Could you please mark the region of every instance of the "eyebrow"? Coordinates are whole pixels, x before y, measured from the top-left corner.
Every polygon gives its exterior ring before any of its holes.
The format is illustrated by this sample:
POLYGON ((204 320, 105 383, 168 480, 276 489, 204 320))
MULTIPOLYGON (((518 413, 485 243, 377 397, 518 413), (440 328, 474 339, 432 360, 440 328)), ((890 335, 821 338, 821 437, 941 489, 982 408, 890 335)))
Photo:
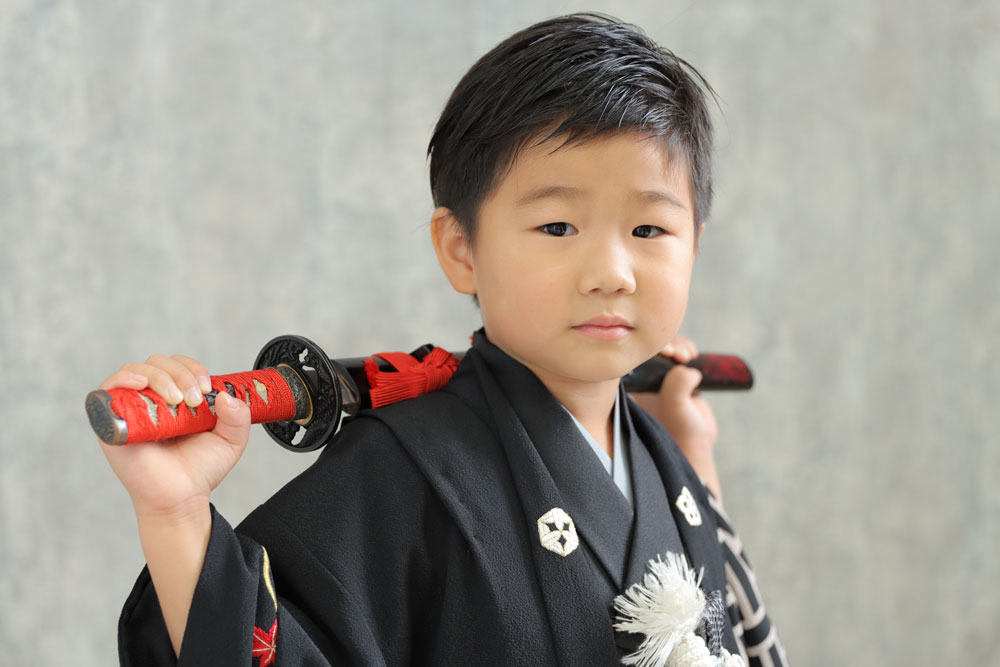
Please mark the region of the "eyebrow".
MULTIPOLYGON (((554 186, 540 186, 531 190, 519 198, 515 204, 519 207, 525 206, 547 198, 579 199, 585 194, 586 190, 570 186, 552 185, 554 186)), ((654 204, 662 203, 686 211, 687 208, 676 195, 669 191, 657 190, 644 190, 642 191, 633 191, 632 196, 640 202, 654 204)))

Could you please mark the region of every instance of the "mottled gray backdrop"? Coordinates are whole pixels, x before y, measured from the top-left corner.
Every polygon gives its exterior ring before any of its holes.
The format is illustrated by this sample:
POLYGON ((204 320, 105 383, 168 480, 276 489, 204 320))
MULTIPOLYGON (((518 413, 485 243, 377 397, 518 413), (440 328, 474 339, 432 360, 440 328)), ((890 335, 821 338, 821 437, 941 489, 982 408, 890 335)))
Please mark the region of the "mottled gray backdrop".
MULTIPOLYGON (((343 357, 434 342, 461 348, 478 319, 468 299, 452 293, 434 260, 426 229, 431 209, 424 153, 433 125, 451 89, 474 60, 506 35, 536 20, 578 9, 599 9, 633 22, 700 68, 720 94, 717 202, 698 262, 685 331, 705 349, 738 352, 751 361, 758 383, 751 393, 712 396, 722 429, 718 452, 729 511, 742 532, 771 612, 795 665, 994 665, 1000 616, 1000 502, 997 421, 1000 231, 1000 5, 985 1, 594 2, 591 6, 544 0, 498 2, 390 1, 174 2, 5 0, 0 7, 0 338, 3 391, 0 395, 0 648, 10 665, 113 665, 118 611, 142 563, 129 500, 103 459, 83 415, 84 394, 124 362, 157 352, 193 354, 219 373, 245 370, 271 336, 301 332, 343 357)), ((313 459, 281 450, 256 429, 247 454, 215 496, 220 510, 235 521, 313 459)))

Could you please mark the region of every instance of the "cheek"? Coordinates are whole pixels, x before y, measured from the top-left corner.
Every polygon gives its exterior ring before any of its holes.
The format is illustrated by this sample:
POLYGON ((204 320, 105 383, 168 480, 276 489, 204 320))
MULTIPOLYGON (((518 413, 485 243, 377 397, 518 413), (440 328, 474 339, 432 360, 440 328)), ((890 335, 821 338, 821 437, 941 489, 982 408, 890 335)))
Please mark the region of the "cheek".
POLYGON ((682 272, 670 271, 664 277, 663 282, 665 291, 672 292, 681 292, 686 296, 689 286, 689 274, 682 272))
POLYGON ((513 302, 514 307, 521 305, 527 306, 536 301, 555 287, 560 270, 558 266, 554 265, 551 257, 523 250, 519 252, 498 253, 491 258, 488 264, 481 267, 484 271, 482 275, 482 287, 492 292, 492 296, 505 303, 513 302))
POLYGON ((645 275, 648 284, 655 292, 664 296, 673 295, 680 293, 686 294, 689 286, 692 266, 690 263, 680 262, 671 257, 668 261, 653 262, 645 275))
POLYGON ((480 306, 486 324, 519 330, 529 330, 538 323, 539 313, 544 312, 545 305, 550 299, 546 290, 549 281, 541 279, 536 266, 515 253, 506 253, 493 256, 488 263, 481 264, 477 273, 477 290, 479 294, 480 306))
POLYGON ((650 283, 650 308, 659 315, 660 326, 665 329, 676 329, 683 318, 686 308, 688 298, 690 281, 690 273, 683 270, 676 270, 672 269, 658 271, 656 276, 650 283))

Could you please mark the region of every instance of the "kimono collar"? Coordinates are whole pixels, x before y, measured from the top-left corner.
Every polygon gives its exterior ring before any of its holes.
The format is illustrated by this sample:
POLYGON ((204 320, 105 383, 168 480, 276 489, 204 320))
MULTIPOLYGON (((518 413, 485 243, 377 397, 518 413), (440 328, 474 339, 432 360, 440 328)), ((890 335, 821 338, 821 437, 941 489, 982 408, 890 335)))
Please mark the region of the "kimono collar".
MULTIPOLYGON (((471 365, 481 385, 490 416, 516 486, 531 549, 531 555, 560 665, 615 664, 618 660, 614 629, 604 605, 594 603, 604 597, 603 577, 580 544, 585 539, 604 567, 608 567, 599 553, 602 529, 621 522, 592 520, 591 513, 609 510, 595 506, 592 498, 580 493, 581 487, 592 490, 595 483, 606 485, 597 497, 617 498, 620 504, 605 503, 631 522, 631 509, 569 417, 533 373, 488 342, 480 330, 463 363, 471 365), (559 479, 574 469, 566 463, 584 467, 579 480, 559 479), (544 461, 548 455, 557 465, 544 461)), ((610 564, 618 571, 619 582, 625 567, 623 556, 610 564)), ((625 541, 631 527, 625 523, 625 541)), ((611 539, 612 546, 622 542, 611 539)))
MULTIPOLYGON (((695 570, 705 568, 701 586, 707 592, 726 591, 725 572, 705 489, 677 445, 661 425, 621 394, 632 460, 633 486, 644 494, 661 489, 667 502, 648 503, 636 493, 636 505, 648 513, 639 528, 650 528, 650 510, 672 515, 674 525, 632 535, 635 513, 591 450, 570 417, 532 371, 489 342, 483 329, 475 333, 469 356, 482 385, 508 459, 528 521, 533 524, 548 511, 558 507, 572 519, 577 536, 584 540, 619 589, 640 579, 649 557, 681 546, 695 570)), ((595 605, 572 604, 556 581, 563 582, 577 599, 600 594, 592 578, 599 575, 579 551, 562 557, 545 550, 534 539, 532 551, 550 615, 594 632, 609 618, 584 620, 562 614, 570 607, 577 614, 591 615, 595 605)), ((737 650, 731 626, 724 641, 731 652, 737 650)))
POLYGON ((589 445, 630 505, 633 505, 633 492, 631 476, 629 451, 625 441, 621 416, 624 401, 621 390, 617 394, 613 409, 612 442, 612 456, 608 455, 596 440, 574 416, 566 410, 581 434, 589 445))
POLYGON ((574 519, 575 527, 607 572, 610 579, 620 589, 625 574, 628 547, 634 516, 633 508, 594 454, 569 413, 554 397, 532 371, 489 341, 481 329, 474 335, 473 348, 481 354, 501 390, 509 402, 562 499, 562 508, 574 519))

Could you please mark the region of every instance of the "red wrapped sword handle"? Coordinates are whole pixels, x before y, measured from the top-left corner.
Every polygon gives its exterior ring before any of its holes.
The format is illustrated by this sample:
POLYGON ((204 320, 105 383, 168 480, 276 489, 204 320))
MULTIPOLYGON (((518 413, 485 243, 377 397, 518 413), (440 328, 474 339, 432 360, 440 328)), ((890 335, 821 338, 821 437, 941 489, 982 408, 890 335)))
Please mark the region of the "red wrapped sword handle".
MULTIPOLYGON (((448 377, 414 378, 414 366, 428 366, 438 375, 450 376, 462 354, 451 354, 427 344, 410 355, 388 354, 334 361, 312 342, 300 336, 279 336, 268 343, 257 358, 254 371, 211 377, 213 390, 196 409, 182 403, 172 407, 150 388, 139 391, 128 389, 96 390, 87 395, 86 409, 95 433, 105 442, 116 445, 164 439, 211 430, 215 425, 214 398, 222 390, 249 405, 252 423, 260 423, 279 444, 295 451, 309 451, 323 445, 338 430, 342 420, 355 414, 361 407, 384 404, 385 400, 374 401, 375 394, 405 398, 442 386, 448 377), (391 361, 400 356, 427 361, 404 369, 391 361)), ((687 363, 704 374, 699 389, 750 389, 754 379, 745 362, 735 355, 703 354, 687 363)), ((627 392, 657 391, 666 373, 677 363, 659 355, 634 369, 622 379, 627 392)), ((426 369, 415 369, 418 375, 426 369)))
POLYGON ((86 410, 94 431, 104 442, 115 445, 164 439, 211 430, 215 425, 214 400, 219 391, 224 391, 249 405, 252 423, 262 423, 269 435, 283 446, 296 451, 310 451, 323 445, 338 430, 342 420, 358 412, 360 393, 352 377, 339 362, 330 359, 315 343, 301 336, 288 335, 275 338, 266 344, 255 361, 254 371, 211 377, 212 390, 201 405, 191 409, 185 404, 170 406, 150 388, 139 391, 129 389, 97 390, 87 395, 86 410))
POLYGON ((204 401, 196 407, 189 407, 185 403, 170 405, 152 389, 135 390, 127 389, 96 390, 88 395, 86 406, 92 425, 100 438, 109 444, 117 445, 165 439, 212 430, 216 423, 214 403, 218 392, 225 392, 248 405, 252 423, 266 423, 289 420, 308 422, 312 411, 312 403, 303 381, 288 365, 247 372, 211 377, 212 391, 204 396, 204 401))

